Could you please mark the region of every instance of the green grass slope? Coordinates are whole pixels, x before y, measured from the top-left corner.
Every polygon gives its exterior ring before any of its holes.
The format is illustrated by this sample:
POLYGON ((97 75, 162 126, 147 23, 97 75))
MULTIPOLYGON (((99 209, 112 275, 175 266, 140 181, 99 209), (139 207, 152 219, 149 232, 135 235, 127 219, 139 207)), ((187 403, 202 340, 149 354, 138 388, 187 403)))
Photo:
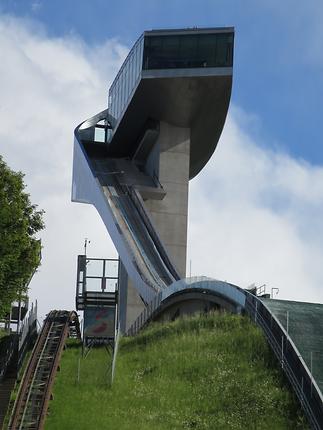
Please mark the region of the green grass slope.
POLYGON ((81 348, 71 342, 62 357, 61 369, 55 381, 54 398, 50 405, 50 412, 46 422, 45 430, 83 429, 90 430, 104 429, 115 430, 236 429, 266 429, 270 430, 307 429, 306 422, 295 399, 282 376, 278 363, 274 358, 260 330, 251 323, 248 318, 234 315, 217 313, 209 315, 182 319, 166 324, 153 324, 135 338, 122 338, 119 350, 114 384, 110 388, 110 358, 104 348, 93 349, 86 359, 80 359, 81 348), (79 382, 78 379, 78 362, 80 362, 79 382))

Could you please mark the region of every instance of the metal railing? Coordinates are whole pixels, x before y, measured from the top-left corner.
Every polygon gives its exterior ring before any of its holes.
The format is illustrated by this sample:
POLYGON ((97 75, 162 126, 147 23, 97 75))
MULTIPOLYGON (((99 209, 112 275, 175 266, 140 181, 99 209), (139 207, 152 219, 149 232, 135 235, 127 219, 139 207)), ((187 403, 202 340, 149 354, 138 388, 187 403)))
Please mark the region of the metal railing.
POLYGON ((24 344, 26 339, 29 334, 31 329, 34 330, 32 329, 36 326, 37 314, 37 300, 35 306, 32 303, 32 307, 28 314, 28 316, 24 319, 20 329, 19 336, 19 351, 23 345, 24 344))
POLYGON ((18 341, 18 334, 12 334, 1 339, 0 344, 0 383, 6 374, 9 367, 14 359, 17 355, 18 341))
POLYGON ((148 304, 144 309, 138 316, 131 326, 129 328, 126 333, 127 336, 133 336, 137 334, 150 320, 152 320, 157 309, 160 307, 162 299, 162 294, 161 292, 157 294, 156 295, 152 301, 148 303, 148 304))
POLYGON ((80 338, 80 334, 78 318, 77 314, 73 311, 60 311, 54 310, 49 313, 45 319, 43 327, 35 345, 25 370, 14 405, 8 428, 12 430, 29 429, 43 429, 54 380, 56 374, 66 338, 71 329, 76 331, 78 338, 80 338))
POLYGON ((26 354, 26 353, 36 338, 37 334, 37 301, 36 305, 32 307, 27 317, 26 316, 21 325, 18 333, 13 333, 3 338, 0 343, 0 382, 4 377, 9 367, 14 371, 18 371, 21 366, 26 354))
POLYGON ((281 366, 289 380, 303 408, 307 415, 313 429, 318 430, 323 430, 323 398, 321 392, 307 366, 293 342, 286 331, 278 320, 260 299, 247 292, 246 293, 246 302, 245 311, 257 325, 261 327, 266 337, 271 348, 281 364, 281 366))

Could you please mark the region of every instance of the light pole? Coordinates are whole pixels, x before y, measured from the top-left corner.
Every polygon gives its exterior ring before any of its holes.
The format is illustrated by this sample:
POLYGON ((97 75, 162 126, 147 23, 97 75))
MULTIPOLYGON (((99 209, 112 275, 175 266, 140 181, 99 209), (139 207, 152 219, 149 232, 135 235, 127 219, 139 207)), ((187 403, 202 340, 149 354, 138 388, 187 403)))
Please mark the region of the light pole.
POLYGON ((85 238, 84 245, 84 254, 86 257, 86 253, 88 244, 92 243, 91 242, 88 238, 85 238))

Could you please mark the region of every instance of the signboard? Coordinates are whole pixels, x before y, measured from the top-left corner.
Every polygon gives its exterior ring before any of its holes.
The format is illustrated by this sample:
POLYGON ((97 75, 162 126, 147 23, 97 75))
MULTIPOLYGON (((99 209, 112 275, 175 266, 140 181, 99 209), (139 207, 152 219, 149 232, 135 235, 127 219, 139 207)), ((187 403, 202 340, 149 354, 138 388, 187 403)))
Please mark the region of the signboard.
POLYGON ((116 310, 115 306, 109 306, 109 307, 90 309, 88 308, 84 310, 84 337, 107 338, 115 338, 115 314, 116 310))

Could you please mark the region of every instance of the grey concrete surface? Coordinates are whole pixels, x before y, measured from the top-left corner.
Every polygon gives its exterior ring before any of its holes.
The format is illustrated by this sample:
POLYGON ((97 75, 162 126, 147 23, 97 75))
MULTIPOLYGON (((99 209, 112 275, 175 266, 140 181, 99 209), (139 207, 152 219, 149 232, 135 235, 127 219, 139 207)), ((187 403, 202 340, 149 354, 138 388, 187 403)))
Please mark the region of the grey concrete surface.
POLYGON ((166 193, 164 199, 159 201, 153 200, 146 200, 145 204, 150 214, 161 239, 165 246, 170 256, 182 277, 186 274, 187 221, 188 201, 188 189, 190 158, 190 129, 174 126, 165 122, 161 122, 160 127, 160 132, 157 143, 160 151, 157 169, 159 172, 159 180, 163 187, 166 193))

